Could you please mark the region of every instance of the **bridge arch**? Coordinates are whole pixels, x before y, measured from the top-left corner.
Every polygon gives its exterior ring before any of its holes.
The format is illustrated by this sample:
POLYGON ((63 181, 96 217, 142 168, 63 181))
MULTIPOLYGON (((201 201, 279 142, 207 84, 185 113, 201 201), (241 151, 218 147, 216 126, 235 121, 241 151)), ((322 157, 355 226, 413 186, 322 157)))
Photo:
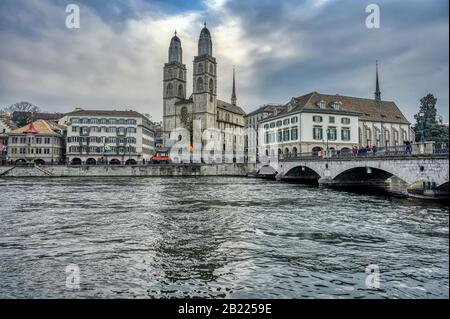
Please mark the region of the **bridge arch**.
POLYGON ((318 172, 311 168, 306 166, 300 165, 299 166, 295 166, 291 168, 284 174, 282 179, 285 181, 289 181, 307 183, 318 183, 319 180, 321 176, 318 172))
POLYGON ((355 167, 347 168, 335 175, 333 182, 340 185, 345 186, 346 184, 351 185, 363 184, 364 185, 374 185, 384 183, 391 177, 395 177, 406 183, 402 177, 395 174, 383 168, 379 168, 368 166, 357 166, 355 167))

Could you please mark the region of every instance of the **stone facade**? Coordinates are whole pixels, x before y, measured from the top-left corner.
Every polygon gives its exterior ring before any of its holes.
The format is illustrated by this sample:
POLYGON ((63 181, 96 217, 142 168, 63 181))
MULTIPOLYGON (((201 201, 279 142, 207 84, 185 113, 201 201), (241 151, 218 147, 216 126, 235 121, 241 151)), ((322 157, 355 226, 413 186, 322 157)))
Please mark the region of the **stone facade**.
POLYGON ((245 113, 236 103, 236 97, 234 89, 230 103, 217 99, 217 62, 212 52, 212 43, 210 31, 205 26, 201 31, 198 43, 198 55, 194 57, 193 66, 193 94, 186 99, 186 67, 182 62, 182 51, 181 42, 177 35, 172 38, 169 49, 169 61, 164 65, 163 94, 163 136, 165 146, 171 147, 176 141, 177 134, 170 136, 180 128, 188 129, 193 121, 201 121, 201 131, 208 129, 219 129, 223 142, 225 138, 225 130, 230 129, 237 132, 242 136, 244 127, 244 117, 245 113))

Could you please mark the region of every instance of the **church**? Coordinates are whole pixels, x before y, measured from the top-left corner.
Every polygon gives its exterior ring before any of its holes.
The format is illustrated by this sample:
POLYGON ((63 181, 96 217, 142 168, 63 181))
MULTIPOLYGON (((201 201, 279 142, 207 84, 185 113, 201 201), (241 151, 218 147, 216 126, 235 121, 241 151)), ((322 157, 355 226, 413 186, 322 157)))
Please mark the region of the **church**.
POLYGON ((168 62, 164 64, 163 89, 163 134, 164 144, 168 146, 171 144, 169 140, 170 132, 178 128, 187 128, 190 122, 194 120, 201 121, 202 131, 206 129, 220 129, 223 142, 225 138, 225 129, 232 129, 236 131, 243 131, 245 124, 244 117, 245 113, 242 108, 237 105, 235 75, 233 69, 233 87, 230 102, 226 102, 217 98, 217 78, 218 64, 216 59, 213 55, 212 36, 205 23, 198 40, 198 52, 193 61, 193 88, 192 93, 187 99, 187 71, 186 66, 183 62, 183 56, 181 40, 176 34, 171 38, 168 56, 168 62))

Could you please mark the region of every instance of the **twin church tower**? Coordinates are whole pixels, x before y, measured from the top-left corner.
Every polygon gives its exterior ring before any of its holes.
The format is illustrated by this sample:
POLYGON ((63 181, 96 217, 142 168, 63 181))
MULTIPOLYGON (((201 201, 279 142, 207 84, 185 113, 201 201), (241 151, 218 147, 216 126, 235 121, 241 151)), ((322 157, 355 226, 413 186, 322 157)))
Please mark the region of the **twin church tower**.
POLYGON ((245 113, 241 108, 236 105, 236 99, 234 71, 233 72, 233 91, 231 97, 231 104, 217 99, 217 62, 212 53, 212 43, 211 34, 205 24, 200 33, 198 43, 198 55, 194 57, 193 66, 193 86, 192 95, 186 99, 187 87, 186 66, 183 62, 183 58, 181 41, 176 32, 172 38, 170 44, 168 58, 168 63, 164 63, 163 94, 163 116, 164 144, 167 146, 170 132, 177 128, 184 127, 192 120, 200 120, 202 125, 202 130, 209 128, 216 128, 224 132, 225 128, 244 128, 244 117, 245 113))

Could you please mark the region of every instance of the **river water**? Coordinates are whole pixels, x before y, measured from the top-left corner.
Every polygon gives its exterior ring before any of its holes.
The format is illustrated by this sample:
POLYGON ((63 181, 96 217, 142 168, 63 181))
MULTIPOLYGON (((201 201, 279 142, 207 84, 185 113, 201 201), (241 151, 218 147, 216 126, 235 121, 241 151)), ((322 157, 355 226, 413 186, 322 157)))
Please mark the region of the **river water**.
POLYGON ((227 177, 174 178, 100 178, 14 179, 0 180, 0 298, 160 298, 183 297, 264 298, 449 298, 449 206, 371 195, 366 195, 256 179, 227 177), (369 275, 365 272, 369 264, 376 273, 369 275), (65 273, 68 266, 74 268, 75 273, 65 273))

